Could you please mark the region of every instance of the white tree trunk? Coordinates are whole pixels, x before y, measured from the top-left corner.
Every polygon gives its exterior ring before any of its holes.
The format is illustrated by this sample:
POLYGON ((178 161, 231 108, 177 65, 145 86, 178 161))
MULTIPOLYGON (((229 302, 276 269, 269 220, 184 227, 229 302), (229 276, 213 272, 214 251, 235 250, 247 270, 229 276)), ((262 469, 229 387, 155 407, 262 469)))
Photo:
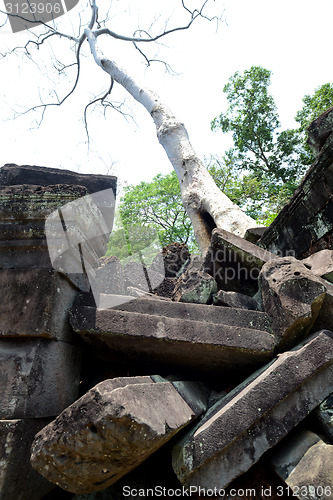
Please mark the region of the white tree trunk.
POLYGON ((177 175, 180 184, 183 203, 192 223, 196 240, 203 254, 207 251, 210 243, 211 233, 214 227, 220 227, 242 237, 248 228, 257 226, 256 221, 249 217, 222 192, 217 186, 202 162, 194 152, 184 125, 178 121, 170 110, 164 105, 156 94, 140 85, 113 61, 105 57, 99 50, 97 46, 97 41, 93 33, 88 28, 85 32, 91 51, 97 64, 105 71, 137 101, 143 105, 150 114, 156 126, 158 140, 163 147, 177 175))

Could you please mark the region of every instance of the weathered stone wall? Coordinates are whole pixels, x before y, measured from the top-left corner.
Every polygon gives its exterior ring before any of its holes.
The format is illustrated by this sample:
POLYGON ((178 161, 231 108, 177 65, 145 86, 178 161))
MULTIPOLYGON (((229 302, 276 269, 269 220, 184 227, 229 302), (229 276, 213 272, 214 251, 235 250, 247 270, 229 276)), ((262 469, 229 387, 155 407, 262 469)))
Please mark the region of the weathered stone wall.
POLYGON ((81 357, 81 349, 68 320, 68 312, 79 290, 70 279, 52 268, 46 241, 45 220, 50 213, 66 204, 98 189, 116 188, 115 178, 104 176, 86 176, 67 171, 34 167, 20 167, 8 164, 0 169, 0 286, 1 290, 0 313, 0 435, 1 449, 0 472, 0 498, 4 500, 38 500, 55 487, 30 467, 30 446, 36 433, 78 398, 79 392, 81 357))

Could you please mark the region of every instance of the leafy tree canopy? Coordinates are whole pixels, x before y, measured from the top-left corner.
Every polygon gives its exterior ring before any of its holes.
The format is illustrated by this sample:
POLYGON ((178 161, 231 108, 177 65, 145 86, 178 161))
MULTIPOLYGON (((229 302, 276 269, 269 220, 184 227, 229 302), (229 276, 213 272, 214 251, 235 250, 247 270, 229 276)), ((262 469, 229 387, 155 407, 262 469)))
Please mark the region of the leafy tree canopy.
POLYGON ((183 206, 179 183, 175 171, 166 175, 159 174, 150 182, 144 182, 126 187, 124 195, 121 199, 118 210, 116 229, 111 236, 108 253, 122 258, 142 250, 157 236, 161 245, 163 246, 173 242, 186 243, 194 250, 196 246, 191 222, 183 206))
POLYGON ((227 96, 229 106, 226 112, 222 113, 211 122, 211 130, 220 130, 225 133, 232 132, 234 146, 227 151, 223 159, 225 165, 229 165, 229 171, 238 172, 238 178, 232 186, 236 196, 229 195, 233 201, 240 204, 250 215, 267 224, 274 218, 293 193, 313 158, 306 144, 306 127, 320 114, 333 105, 333 84, 324 84, 316 90, 313 96, 305 96, 303 109, 298 112, 295 119, 301 126, 297 129, 280 130, 280 122, 275 102, 268 89, 272 72, 260 66, 253 66, 242 74, 237 71, 229 80, 222 90, 227 96))

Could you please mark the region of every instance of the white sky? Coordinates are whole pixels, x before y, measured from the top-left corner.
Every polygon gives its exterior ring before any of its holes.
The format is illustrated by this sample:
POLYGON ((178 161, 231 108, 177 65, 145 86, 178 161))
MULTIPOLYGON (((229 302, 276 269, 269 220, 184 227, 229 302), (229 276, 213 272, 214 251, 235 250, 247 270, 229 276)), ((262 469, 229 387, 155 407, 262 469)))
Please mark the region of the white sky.
MULTIPOLYGON (((278 108, 283 128, 296 126, 293 118, 302 105, 302 97, 324 83, 333 81, 331 60, 333 0, 215 0, 215 12, 225 12, 228 24, 221 24, 217 32, 213 23, 200 22, 190 30, 164 40, 168 47, 161 47, 159 56, 168 61, 179 76, 167 75, 160 64, 146 71, 138 61, 139 54, 128 44, 112 41, 105 46, 106 53, 160 95, 173 111, 186 125, 192 143, 200 157, 223 153, 230 145, 230 140, 221 133, 210 132, 210 121, 228 106, 221 89, 233 73, 259 64, 273 72, 271 90, 278 108)), ((148 114, 128 100, 128 110, 135 119, 128 122, 116 112, 109 111, 105 120, 100 111, 90 113, 91 151, 87 152, 86 137, 82 121, 82 114, 86 101, 108 85, 108 78, 87 56, 82 63, 82 79, 75 95, 62 106, 47 109, 42 125, 37 125, 38 114, 30 113, 13 120, 13 112, 38 104, 40 94, 45 101, 48 93, 56 91, 62 97, 70 87, 70 81, 63 77, 59 85, 56 74, 14 55, 0 61, 0 132, 1 136, 0 165, 7 163, 31 164, 77 170, 86 173, 111 173, 117 175, 125 182, 132 183, 150 179, 159 172, 170 173, 171 167, 162 148, 157 141, 154 127, 148 114)), ((139 19, 141 26, 147 27, 160 8, 168 7, 170 26, 178 21, 173 6, 181 0, 138 0, 134 3, 126 0, 113 0, 111 14, 111 28, 130 36, 139 19)), ((0 51, 22 44, 24 36, 19 34, 10 35, 0 34, 0 51)), ((58 56, 71 63, 74 54, 65 52, 68 43, 64 41, 56 48, 58 56)), ((47 60, 47 49, 39 64, 43 66, 47 60)), ((70 22, 73 13, 62 18, 65 23, 70 22)), ((199 0, 188 0, 188 5, 199 5, 199 0)), ((114 93, 115 99, 124 99, 120 91, 114 93)))

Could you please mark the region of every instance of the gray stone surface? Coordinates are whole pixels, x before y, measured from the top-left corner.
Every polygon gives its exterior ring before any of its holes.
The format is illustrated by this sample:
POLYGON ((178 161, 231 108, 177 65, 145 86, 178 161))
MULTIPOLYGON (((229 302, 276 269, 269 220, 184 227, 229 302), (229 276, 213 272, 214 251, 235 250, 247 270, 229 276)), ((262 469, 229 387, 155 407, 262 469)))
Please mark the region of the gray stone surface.
POLYGON ((186 270, 179 279, 175 287, 172 297, 174 301, 181 302, 203 304, 208 304, 212 302, 212 295, 217 292, 217 286, 216 282, 212 276, 202 270, 202 261, 201 257, 195 255, 190 257, 190 261, 186 270))
MULTIPOLYGON (((305 336, 311 329, 317 317, 324 300, 326 291, 326 287, 323 282, 310 271, 299 261, 292 257, 282 257, 269 262, 264 265, 259 277, 259 283, 264 311, 271 317, 274 330, 279 338, 279 350, 284 350, 294 345, 305 336)), ((330 328, 326 324, 324 328, 330 328)))
POLYGON ((256 244, 256 243, 261 237, 265 231, 266 231, 267 227, 259 226, 258 227, 250 228, 246 230, 244 237, 244 239, 251 242, 252 243, 256 244))
POLYGON ((178 277, 185 265, 187 264, 190 257, 190 253, 187 245, 183 243, 179 243, 175 242, 175 243, 170 244, 163 247, 161 254, 157 254, 153 261, 151 266, 152 270, 155 270, 160 273, 161 271, 161 264, 160 260, 162 256, 164 267, 164 273, 166 278, 178 277))
MULTIPOLYGON (((234 308, 232 311, 230 307, 214 307, 205 305, 165 301, 167 300, 141 298, 116 307, 117 310, 153 315, 164 316, 181 320, 183 319, 195 321, 200 321, 222 325, 245 327, 251 326, 256 329, 270 331, 270 320, 267 314, 262 312, 249 311, 241 310, 241 308, 234 308)), ((89 305, 88 303, 84 303, 81 298, 78 303, 89 305)))
POLYGON ((98 284, 100 289, 100 293, 121 295, 125 295, 125 285, 122 265, 120 261, 117 257, 102 258, 101 266, 96 269, 96 280, 98 284))
POLYGON ((330 393, 333 381, 333 332, 322 331, 293 350, 279 355, 277 359, 253 375, 209 410, 202 420, 175 445, 173 451, 173 467, 181 482, 186 486, 191 485, 212 488, 224 488, 234 479, 249 469, 266 451, 274 446, 314 409, 330 393))
POLYGON ((84 187, 63 185, 49 186, 24 185, 4 186, 0 185, 0 268, 5 269, 16 268, 20 269, 43 268, 51 269, 52 267, 47 247, 45 229, 45 219, 54 211, 66 204, 86 195, 87 191, 84 187))
POLYGON ((316 418, 317 418, 323 430, 330 441, 333 445, 333 392, 323 401, 315 411, 316 418))
MULTIPOLYGON (((63 489, 76 493, 88 493, 106 488, 137 466, 164 444, 181 429, 204 411, 205 405, 190 407, 173 384, 160 378, 147 376, 107 380, 97 385, 67 409, 37 435, 32 446, 31 462, 33 467, 50 481, 60 485, 63 489)), ((200 391, 199 387, 182 383, 182 391, 191 402, 200 391)))
POLYGON ((302 263, 311 269, 314 274, 321 277, 326 280, 333 282, 333 250, 327 249, 315 253, 305 259, 302 260, 302 263))
POLYGON ((19 419, 11 420, 0 419, 0 500, 40 500, 54 488, 54 484, 50 483, 32 468, 30 464, 30 447, 36 433, 49 423, 50 419, 43 419, 23 420, 19 419))
POLYGON ((332 135, 333 127, 333 108, 330 108, 319 116, 318 118, 311 123, 307 130, 308 135, 308 139, 307 141, 314 154, 319 155, 321 150, 328 138, 332 135))
POLYGON ((217 294, 214 295, 213 300, 213 304, 217 306, 222 306, 238 308, 246 309, 251 310, 258 310, 259 308, 258 304, 255 299, 247 295, 236 292, 229 291, 219 290, 217 294))
POLYGON ((80 378, 80 363, 81 357, 78 348, 68 343, 43 339, 0 339, 0 418, 10 419, 21 418, 39 418, 57 415, 77 398, 80 378))
POLYGON ((333 478, 332 474, 333 464, 333 446, 320 441, 320 442, 312 446, 292 472, 286 481, 287 484, 300 500, 331 500, 333 495, 333 478))
POLYGON ((66 341, 73 340, 74 336, 68 320, 68 309, 72 306, 77 294, 77 289, 62 275, 55 271, 44 269, 21 270, 17 269, 0 269, 0 286, 1 290, 0 313, 0 337, 41 337, 66 341))
POLYGON ((203 372, 218 372, 252 368, 271 359, 275 345, 275 338, 270 332, 269 318, 262 312, 194 304, 185 304, 153 299, 139 299, 120 307, 124 310, 108 309, 100 310, 87 306, 76 306, 70 311, 71 323, 74 329, 86 341, 95 345, 101 354, 122 356, 128 361, 138 362, 143 366, 167 366, 170 371, 185 370, 193 370, 203 372), (136 312, 145 310, 149 313, 136 312), (130 311, 131 306, 135 311, 130 311))
POLYGON ((239 292, 251 295, 255 294, 258 288, 258 277, 260 270, 264 263, 275 258, 275 256, 252 243, 223 229, 217 228, 213 230, 212 236, 211 245, 206 254, 204 264, 204 269, 216 279, 219 289, 239 292))
MULTIPOLYGON (((141 262, 133 261, 128 261, 124 266, 124 277, 125 287, 129 287, 131 286, 139 288, 143 291, 151 293, 153 290, 161 284, 164 278, 164 274, 163 274, 145 266, 141 262)), ((162 266, 160 270, 163 270, 162 266)))
POLYGON ((270 461, 275 471, 285 482, 300 461, 311 447, 321 441, 320 437, 316 434, 308 430, 304 429, 293 431, 279 443, 272 451, 270 457, 270 461))
POLYGON ((333 285, 332 285, 326 281, 324 282, 322 279, 322 284, 326 287, 326 292, 323 303, 320 309, 317 317, 313 326, 312 331, 317 331, 321 329, 325 329, 326 328, 333 331, 333 285))
POLYGON ((308 431, 303 431, 292 437, 290 441, 281 443, 274 454, 271 460, 274 468, 277 473, 285 482, 293 494, 293 497, 302 500, 318 500, 331 499, 333 495, 333 477, 332 473, 333 465, 333 446, 326 443, 313 433, 308 431))

